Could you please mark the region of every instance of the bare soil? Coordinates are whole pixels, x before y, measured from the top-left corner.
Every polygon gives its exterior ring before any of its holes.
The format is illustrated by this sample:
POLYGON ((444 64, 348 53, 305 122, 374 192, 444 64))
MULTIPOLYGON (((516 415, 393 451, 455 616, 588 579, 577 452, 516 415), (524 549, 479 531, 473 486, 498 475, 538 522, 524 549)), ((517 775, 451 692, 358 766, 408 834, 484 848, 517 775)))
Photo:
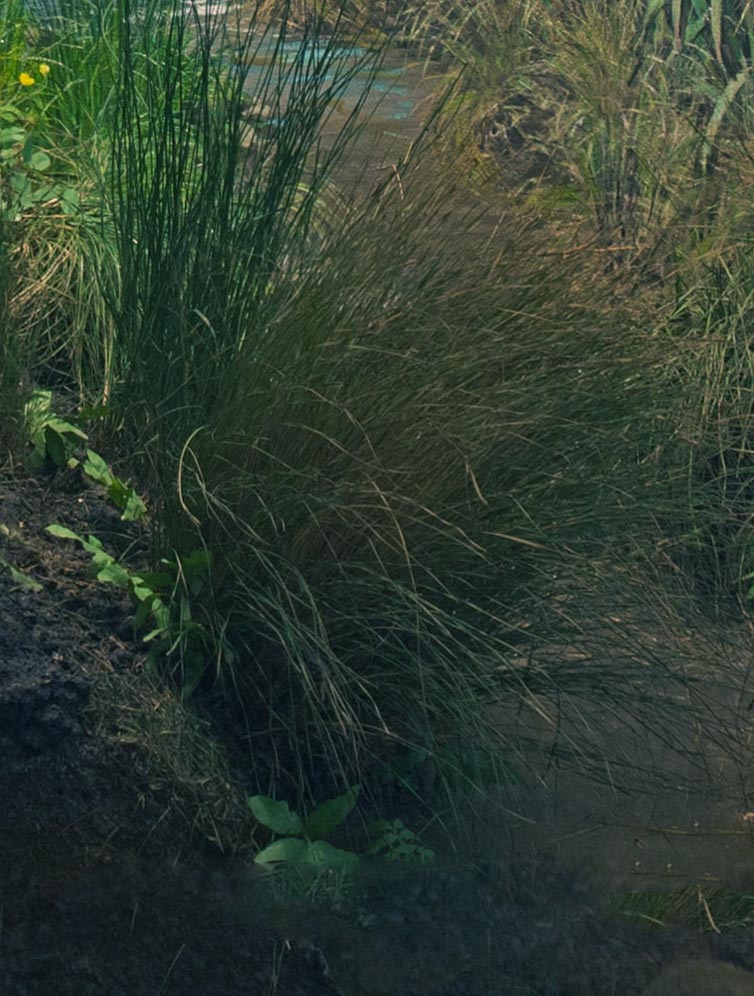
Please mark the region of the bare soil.
POLYGON ((209 856, 187 846, 185 830, 177 839, 169 819, 161 826, 161 799, 134 775, 130 750, 93 729, 89 706, 93 685, 101 675, 140 667, 141 657, 128 622, 130 607, 118 591, 86 580, 86 556, 46 535, 45 527, 53 521, 122 546, 123 525, 98 492, 72 476, 51 483, 37 480, 6 481, 0 488, 0 557, 42 587, 29 591, 7 567, 0 569, 0 826, 0 992, 5 996, 149 996, 156 994, 219 996, 280 993, 323 996, 337 992, 320 965, 258 922, 252 923, 232 900, 234 887, 209 856))

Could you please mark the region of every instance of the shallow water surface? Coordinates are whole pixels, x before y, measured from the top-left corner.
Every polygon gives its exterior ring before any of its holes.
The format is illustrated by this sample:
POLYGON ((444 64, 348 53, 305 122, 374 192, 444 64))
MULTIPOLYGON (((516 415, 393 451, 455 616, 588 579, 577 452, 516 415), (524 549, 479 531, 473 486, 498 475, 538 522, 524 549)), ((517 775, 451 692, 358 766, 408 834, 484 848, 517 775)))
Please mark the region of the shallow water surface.
POLYGON ((310 79, 324 96, 332 88, 330 104, 323 116, 320 135, 323 148, 330 148, 352 117, 356 118, 357 132, 346 148, 337 171, 338 182, 343 187, 370 185, 387 169, 400 162, 421 134, 437 81, 427 70, 426 64, 412 59, 399 49, 391 49, 380 59, 361 46, 342 47, 332 46, 325 40, 303 46, 299 39, 280 43, 275 37, 268 37, 255 47, 248 65, 244 67, 250 98, 264 104, 271 63, 275 66, 275 78, 284 81, 280 107, 267 107, 264 127, 278 127, 285 122, 286 102, 291 80, 296 79, 297 88, 310 79))

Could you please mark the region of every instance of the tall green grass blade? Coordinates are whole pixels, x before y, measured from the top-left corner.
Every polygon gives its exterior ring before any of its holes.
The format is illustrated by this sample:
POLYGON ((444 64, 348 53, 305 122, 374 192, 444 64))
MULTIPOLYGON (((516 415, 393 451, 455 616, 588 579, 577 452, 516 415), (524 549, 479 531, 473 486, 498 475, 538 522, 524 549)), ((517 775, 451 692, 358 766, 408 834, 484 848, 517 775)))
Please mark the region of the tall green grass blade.
POLYGON ((735 78, 729 81, 716 103, 706 128, 702 153, 702 165, 703 171, 707 169, 708 160, 720 128, 728 112, 736 98, 751 76, 751 67, 747 66, 739 72, 735 78))

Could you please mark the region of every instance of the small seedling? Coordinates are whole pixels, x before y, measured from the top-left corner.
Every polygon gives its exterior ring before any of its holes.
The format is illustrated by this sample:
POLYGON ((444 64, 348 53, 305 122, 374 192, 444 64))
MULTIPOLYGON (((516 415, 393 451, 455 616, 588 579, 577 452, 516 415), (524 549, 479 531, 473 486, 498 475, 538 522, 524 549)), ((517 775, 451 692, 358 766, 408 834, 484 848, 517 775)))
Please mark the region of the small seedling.
POLYGON ((68 467, 72 469, 78 462, 75 456, 75 447, 87 441, 87 434, 77 426, 55 414, 52 409, 52 392, 44 390, 39 390, 34 392, 24 408, 24 412, 28 435, 33 447, 31 460, 32 470, 40 473, 48 469, 51 465, 57 469, 68 467))
POLYGON ((365 852, 366 856, 380 856, 392 861, 415 862, 423 864, 431 862, 435 856, 433 850, 421 844, 419 837, 404 825, 403 821, 399 819, 376 821, 370 825, 369 830, 372 842, 365 852))
MULTIPOLYGON (((28 434, 33 447, 32 470, 41 473, 51 467, 57 469, 81 467, 84 474, 104 488, 110 499, 122 512, 121 519, 125 521, 136 521, 145 517, 147 510, 144 502, 135 489, 114 475, 103 458, 96 452, 87 448, 82 459, 80 450, 88 440, 87 434, 77 425, 58 416, 52 409, 52 392, 44 390, 36 390, 24 408, 28 434)), ((92 409, 92 413, 97 416, 98 410, 92 409)))
POLYGON ((323 839, 344 822, 355 805, 360 788, 357 784, 340 796, 322 803, 305 818, 290 809, 287 803, 264 796, 249 797, 247 802, 257 820, 263 825, 282 837, 260 851, 253 861, 275 875, 271 879, 278 897, 284 899, 296 896, 312 903, 324 901, 337 909, 353 884, 353 873, 360 862, 369 857, 386 857, 390 860, 428 862, 434 858, 433 852, 420 844, 418 837, 399 820, 377 822, 370 827, 370 847, 362 854, 338 848, 323 839))
MULTIPOLYGON (((135 631, 143 633, 143 642, 152 644, 147 665, 154 668, 160 658, 177 661, 171 672, 179 681, 182 695, 187 699, 195 691, 205 673, 213 651, 213 645, 209 631, 192 618, 192 602, 202 594, 211 565, 210 554, 205 551, 195 551, 185 558, 172 561, 164 559, 160 562, 163 571, 134 573, 127 569, 105 550, 101 541, 95 536, 84 537, 59 524, 52 524, 45 530, 52 536, 78 543, 92 558, 92 573, 98 581, 116 586, 127 591, 136 610, 134 622, 135 631)), ((232 649, 223 645, 223 656, 229 657, 232 649)))
POLYGON ((286 802, 259 795, 248 797, 247 802, 255 818, 263 825, 282 837, 266 847, 256 855, 254 860, 256 864, 271 867, 282 863, 297 866, 307 866, 314 869, 353 870, 359 861, 359 855, 354 852, 338 848, 322 839, 343 823, 354 807, 361 787, 356 785, 343 794, 319 805, 308 816, 303 817, 291 810, 286 802))

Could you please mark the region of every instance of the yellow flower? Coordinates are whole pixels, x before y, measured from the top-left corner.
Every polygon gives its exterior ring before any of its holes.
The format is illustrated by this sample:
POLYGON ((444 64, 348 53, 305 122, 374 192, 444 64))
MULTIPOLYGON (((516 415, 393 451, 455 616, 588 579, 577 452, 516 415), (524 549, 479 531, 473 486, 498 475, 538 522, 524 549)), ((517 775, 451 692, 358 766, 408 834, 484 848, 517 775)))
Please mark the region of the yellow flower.
POLYGON ((34 85, 35 81, 34 77, 33 77, 27 73, 23 72, 19 76, 19 81, 22 86, 27 87, 34 85))
POLYGON ((43 63, 39 65, 39 72, 42 77, 46 77, 50 71, 50 67, 47 63, 43 63))

